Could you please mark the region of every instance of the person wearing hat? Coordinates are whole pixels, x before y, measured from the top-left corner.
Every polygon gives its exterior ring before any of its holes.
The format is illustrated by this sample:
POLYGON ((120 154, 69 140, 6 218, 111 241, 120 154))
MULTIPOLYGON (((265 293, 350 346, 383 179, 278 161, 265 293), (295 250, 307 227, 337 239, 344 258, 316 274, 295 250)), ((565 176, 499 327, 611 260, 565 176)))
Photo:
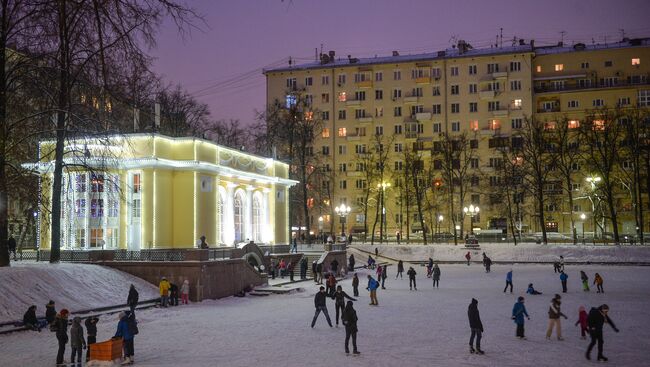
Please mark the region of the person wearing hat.
POLYGON ((70 331, 71 357, 71 364, 75 364, 75 358, 78 362, 80 366, 81 364, 82 348, 86 350, 86 342, 84 336, 83 328, 81 325, 81 318, 77 316, 73 318, 73 322, 70 331))
POLYGON ((130 308, 130 310, 132 313, 134 312, 139 300, 139 294, 133 284, 130 285, 128 296, 127 299, 127 304, 130 308))
POLYGON ((56 336, 58 343, 58 349, 56 362, 58 366, 59 365, 63 364, 63 359, 66 345, 68 341, 68 335, 67 331, 69 311, 66 309, 62 309, 56 316, 54 321, 56 336))
POLYGON ((524 332, 524 316, 530 320, 530 318, 524 305, 524 297, 520 296, 517 301, 514 305, 512 312, 512 320, 517 324, 516 332, 516 336, 520 339, 526 339, 524 332))
POLYGON ((86 318, 85 323, 86 328, 87 342, 88 350, 86 354, 86 361, 90 361, 90 345, 96 343, 97 327, 97 323, 99 319, 98 316, 93 316, 86 318))
POLYGON ((161 307, 167 307, 167 305, 169 294, 170 284, 166 277, 162 277, 162 278, 159 284, 159 288, 161 301, 161 307))
POLYGON ((129 323, 136 323, 134 316, 130 311, 123 311, 119 313, 119 320, 114 338, 122 337, 123 341, 124 360, 121 364, 132 364, 134 361, 134 337, 133 326, 130 327, 129 323))
POLYGON ((590 360, 590 355, 591 351, 596 343, 598 346, 598 361, 609 361, 603 354, 603 327, 605 323, 611 324, 610 325, 617 334, 619 330, 608 316, 609 307, 606 303, 596 308, 591 308, 587 320, 588 327, 591 338, 591 341, 586 352, 586 359, 590 360))
POLYGON ((561 307, 560 309, 561 301, 561 297, 559 294, 555 294, 555 297, 553 298, 549 307, 548 316, 549 314, 549 323, 546 335, 546 339, 550 340, 554 326, 556 328, 557 338, 559 341, 564 340, 562 336, 561 327, 560 317, 567 319, 567 316, 561 312, 561 307))
POLYGON ((57 312, 55 308, 55 303, 52 299, 46 304, 46 308, 45 317, 48 324, 51 325, 54 323, 57 313, 57 312))

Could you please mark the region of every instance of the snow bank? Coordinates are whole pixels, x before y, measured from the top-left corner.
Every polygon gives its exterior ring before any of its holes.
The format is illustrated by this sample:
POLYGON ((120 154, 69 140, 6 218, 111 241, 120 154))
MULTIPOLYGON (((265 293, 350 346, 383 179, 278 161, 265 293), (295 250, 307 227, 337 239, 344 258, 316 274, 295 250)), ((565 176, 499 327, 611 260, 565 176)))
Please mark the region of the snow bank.
POLYGON ((37 316, 44 316, 45 310, 45 305, 50 299, 55 301, 57 311, 67 307, 71 312, 93 308, 125 304, 128 294, 129 285, 133 283, 139 292, 141 301, 159 296, 157 288, 141 279, 117 270, 97 265, 62 263, 56 264, 27 262, 23 263, 13 262, 11 267, 0 267, 0 322, 17 320, 22 319, 24 313, 31 304, 37 305, 37 316))
MULTIPOLYGON (((493 261, 548 262, 557 261, 560 255, 564 256, 566 262, 650 262, 650 246, 612 246, 554 245, 520 244, 516 245, 501 243, 480 243, 480 250, 470 250, 475 260, 481 260, 481 253, 485 252, 493 261)), ((412 245, 390 246, 375 244, 374 246, 366 245, 353 245, 352 247, 374 253, 376 247, 380 254, 392 258, 408 261, 423 261, 431 257, 435 260, 446 261, 465 261, 464 257, 468 250, 462 245, 412 245)))

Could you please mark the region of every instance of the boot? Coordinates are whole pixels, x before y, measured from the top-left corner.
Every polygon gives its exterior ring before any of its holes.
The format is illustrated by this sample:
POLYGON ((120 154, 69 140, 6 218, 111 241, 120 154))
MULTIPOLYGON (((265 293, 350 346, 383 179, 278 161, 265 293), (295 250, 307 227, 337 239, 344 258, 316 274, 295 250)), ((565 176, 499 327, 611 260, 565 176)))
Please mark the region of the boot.
POLYGON ((358 350, 354 350, 353 353, 354 354, 358 355, 361 354, 358 350))
POLYGON ((477 349, 477 352, 476 353, 480 355, 483 355, 484 353, 485 352, 480 349, 477 349))
POLYGON ((121 365, 127 365, 131 363, 131 361, 130 357, 126 357, 121 363, 121 365))
POLYGON ((474 350, 473 346, 469 345, 471 346, 468 348, 470 348, 470 352, 471 354, 475 353, 475 348, 474 350))
POLYGON ((601 355, 599 356, 598 357, 598 361, 600 361, 607 362, 608 360, 608 358, 604 357, 606 356, 601 355))

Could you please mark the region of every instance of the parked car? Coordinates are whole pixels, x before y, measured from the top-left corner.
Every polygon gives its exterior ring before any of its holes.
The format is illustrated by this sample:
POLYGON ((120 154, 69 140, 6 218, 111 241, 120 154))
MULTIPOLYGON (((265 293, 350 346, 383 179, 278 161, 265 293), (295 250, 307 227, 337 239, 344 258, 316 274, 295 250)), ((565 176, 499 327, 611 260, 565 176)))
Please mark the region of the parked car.
POLYGON ((469 235, 465 240, 465 244, 468 245, 476 245, 476 247, 479 243, 478 239, 473 235, 469 235))

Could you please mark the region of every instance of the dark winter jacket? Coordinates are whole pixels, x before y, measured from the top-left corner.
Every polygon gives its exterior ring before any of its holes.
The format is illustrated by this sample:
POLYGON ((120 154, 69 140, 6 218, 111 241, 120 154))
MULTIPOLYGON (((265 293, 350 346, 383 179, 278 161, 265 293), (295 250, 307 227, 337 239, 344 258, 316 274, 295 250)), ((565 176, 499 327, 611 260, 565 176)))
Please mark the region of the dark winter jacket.
POLYGON ((413 269, 409 269, 409 272, 408 270, 407 274, 409 277, 409 279, 414 279, 416 278, 416 274, 417 274, 415 270, 413 269))
POLYGON ((349 299, 350 300, 355 301, 357 300, 349 296, 346 292, 342 291, 336 291, 334 294, 335 303, 336 305, 345 306, 345 298, 349 299))
POLYGON ((386 265, 382 267, 382 271, 381 276, 382 279, 386 279, 387 277, 387 265, 386 265))
POLYGON ((468 308, 468 316, 469 320, 470 328, 475 329, 479 329, 482 333, 483 331, 483 326, 480 317, 479 311, 477 306, 478 302, 476 299, 472 299, 471 303, 468 308))
POLYGON ((81 325, 81 319, 78 317, 74 317, 72 325, 70 329, 70 343, 71 347, 80 348, 86 345, 83 329, 81 325))
POLYGON ((524 323, 524 316, 529 317, 527 313, 527 311, 523 302, 522 302, 517 301, 514 305, 512 312, 512 317, 515 323, 519 325, 523 325, 524 323))
POLYGON ((326 293, 324 292, 320 292, 320 291, 315 295, 314 300, 315 306, 316 308, 321 307, 326 307, 326 293))
POLYGON ((96 325, 98 321, 98 317, 90 317, 86 319, 85 324, 88 337, 89 336, 96 336, 97 334, 97 327, 96 325))
POLYGON ((128 319, 129 317, 130 316, 126 315, 122 317, 118 323, 117 328, 116 335, 115 333, 114 337, 122 337, 124 341, 125 340, 130 340, 134 338, 134 335, 132 334, 128 324, 129 320, 128 319))
POLYGON ((68 321, 67 316, 65 317, 58 314, 57 314, 55 318, 56 330, 56 336, 58 340, 64 342, 62 343, 67 343, 69 339, 68 338, 68 321))
POLYGON ((506 281, 508 282, 512 282, 512 275, 513 277, 512 271, 509 271, 506 276, 506 281))
POLYGON ((404 270, 403 262, 400 260, 398 263, 397 267, 397 271, 399 272, 403 272, 404 270))
POLYGON ((127 299, 127 305, 131 306, 132 305, 137 305, 139 300, 139 294, 135 288, 134 286, 131 286, 129 290, 129 293, 127 299))
POLYGON ((603 315, 600 308, 591 308, 591 309, 587 318, 587 322, 590 333, 602 333, 603 327, 605 322, 611 325, 612 328, 617 332, 619 331, 611 319, 607 315, 603 315))
POLYGON ((30 307, 26 312, 24 315, 23 320, 23 324, 28 325, 37 325, 38 321, 36 316, 35 309, 30 307))
POLYGON ((342 316, 342 321, 346 328, 346 330, 348 330, 351 332, 356 332, 358 331, 357 326, 357 319, 358 321, 357 315, 355 310, 351 308, 346 308, 343 313, 342 316))
POLYGON ((45 314, 46 320, 48 323, 48 324, 52 324, 55 320, 57 313, 56 309, 54 304, 49 304, 49 302, 46 306, 46 310, 45 314))
POLYGON ((330 269, 334 272, 336 272, 338 268, 339 263, 338 262, 335 258, 330 264, 330 269))
POLYGON ((433 280, 440 280, 441 271, 437 264, 435 264, 433 270, 433 280))
POLYGON ((582 282, 588 282, 588 277, 584 271, 579 272, 581 273, 581 278, 582 282))
POLYGON ((561 302, 555 299, 554 298, 551 302, 548 313, 549 317, 549 319, 559 319, 560 317, 561 316, 566 318, 566 316, 562 313, 560 308, 561 302))
POLYGON ((351 269, 353 269, 355 264, 355 259, 353 254, 351 254, 349 258, 349 265, 351 269))

